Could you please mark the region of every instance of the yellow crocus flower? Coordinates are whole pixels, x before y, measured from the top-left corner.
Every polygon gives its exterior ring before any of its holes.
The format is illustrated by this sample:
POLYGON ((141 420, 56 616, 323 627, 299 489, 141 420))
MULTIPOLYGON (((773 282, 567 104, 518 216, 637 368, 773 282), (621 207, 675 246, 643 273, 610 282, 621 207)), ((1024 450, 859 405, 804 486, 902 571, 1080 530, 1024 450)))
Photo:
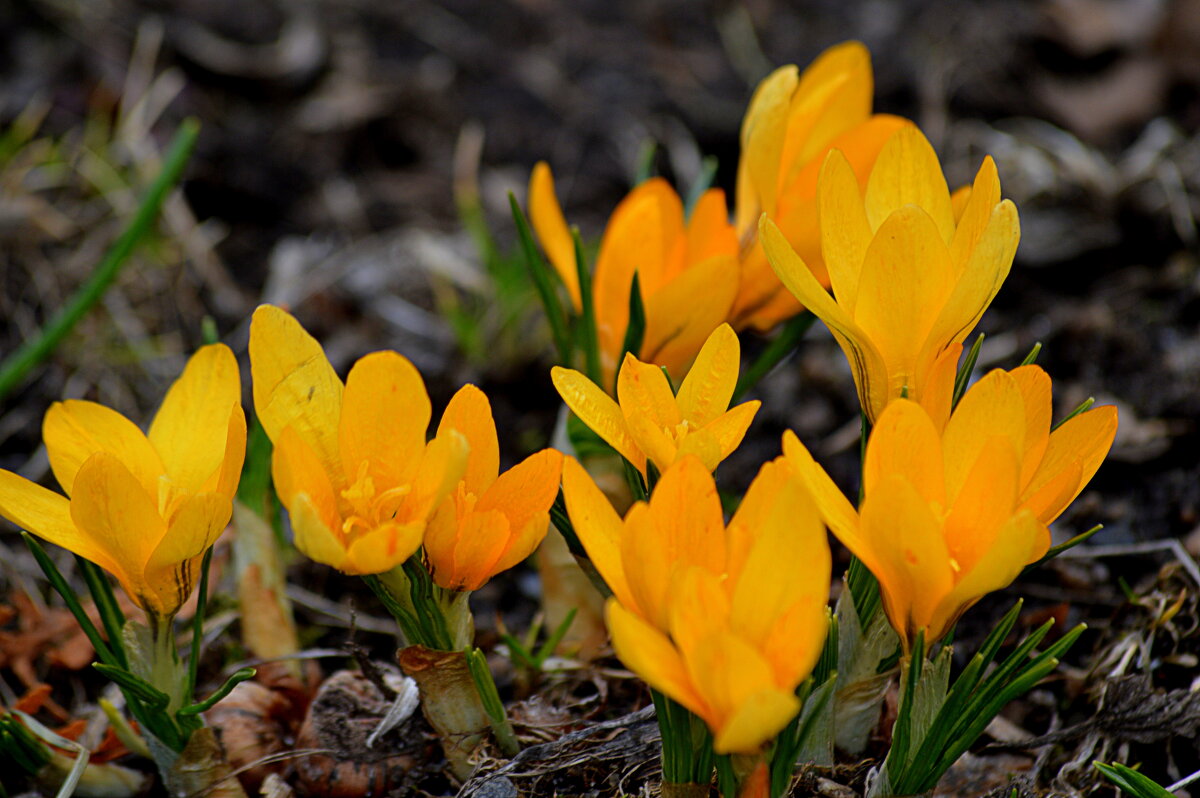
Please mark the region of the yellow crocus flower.
POLYGON ((901 128, 887 140, 872 169, 863 191, 848 159, 838 151, 831 152, 822 166, 817 189, 823 255, 834 294, 830 296, 773 221, 762 219, 760 236, 770 263, 786 287, 828 326, 850 361, 863 410, 873 422, 890 401, 903 395, 922 404, 936 418, 945 419, 962 344, 1000 288, 1009 271, 1020 238, 1017 211, 1011 200, 1001 200, 997 171, 991 157, 985 159, 971 187, 951 197, 934 150, 919 130, 911 126, 901 128))
POLYGON ((1094 475, 1113 442, 1117 425, 1117 409, 1106 405, 1077 415, 1051 433, 1051 388, 1049 376, 1035 365, 1008 371, 994 370, 967 392, 943 429, 918 403, 900 398, 886 407, 871 432, 864 463, 864 500, 857 513, 792 432, 784 435, 785 456, 812 491, 831 530, 877 576, 887 617, 909 648, 921 629, 928 645, 943 637, 962 614, 986 593, 1008 586, 1025 566, 1043 557, 1051 544, 1047 525, 1057 518, 1094 475))
POLYGON ((755 399, 728 410, 735 388, 740 364, 740 344, 729 324, 722 324, 709 335, 676 394, 658 366, 643 362, 628 352, 617 379, 617 402, 578 371, 554 366, 551 379, 567 406, 590 428, 645 475, 647 459, 661 472, 686 454, 696 454, 710 471, 739 446, 761 403, 755 399))
POLYGON ((817 176, 826 153, 835 148, 844 154, 863 185, 881 148, 892 133, 910 123, 900 117, 872 113, 873 78, 869 52, 861 43, 850 41, 829 48, 801 73, 794 64, 779 68, 761 82, 754 92, 741 127, 735 218, 737 234, 741 243, 741 284, 730 317, 735 326, 766 330, 801 310, 801 304, 779 283, 758 241, 758 218, 764 213, 775 222, 822 286, 830 283, 821 253, 816 196, 817 176))
MULTIPOLYGON (((604 232, 591 281, 604 386, 609 386, 623 349, 629 318, 630 290, 635 271, 638 275, 646 322, 642 345, 637 355, 645 362, 666 367, 675 377, 683 373, 708 335, 727 317, 738 288, 738 242, 727 213, 723 191, 712 189, 704 193, 685 222, 683 205, 676 191, 663 178, 651 178, 633 189, 615 209, 604 232)), ((529 184, 530 220, 550 261, 565 284, 577 311, 582 307, 572 239, 556 197, 551 169, 543 162, 535 166, 529 184)))
POLYGON ((404 561, 420 546, 429 516, 459 482, 467 466, 468 444, 462 435, 452 430, 425 442, 432 407, 419 371, 405 358, 391 350, 368 354, 354 364, 343 386, 320 346, 291 315, 276 307, 263 304, 253 314, 249 346, 256 413, 274 445, 272 472, 276 491, 290 515, 297 547, 310 558, 355 576, 385 572, 404 561))
POLYGON ((122 414, 94 402, 74 400, 54 403, 43 420, 43 436, 52 470, 67 496, 59 495, 13 473, 0 470, 0 514, 17 525, 96 564, 116 577, 130 598, 151 615, 164 620, 174 615, 193 590, 201 557, 228 524, 245 452, 246 433, 238 365, 231 351, 221 343, 203 347, 190 358, 182 375, 170 388, 146 435, 122 414))
POLYGON ((493 576, 523 561, 540 543, 549 529, 549 510, 558 493, 563 455, 554 449, 543 449, 500 475, 499 470, 499 444, 490 404, 484 392, 472 385, 464 385, 450 401, 439 425, 439 436, 454 429, 467 440, 470 450, 463 479, 432 515, 424 539, 424 554, 434 582, 445 589, 465 591, 476 590, 493 576))
POLYGON ((715 752, 753 754, 775 737, 800 708, 794 691, 815 665, 825 641, 831 560, 825 529, 811 497, 782 458, 764 465, 727 527, 712 476, 701 461, 689 455, 665 470, 649 502, 637 502, 622 520, 579 463, 569 457, 564 464, 564 494, 572 523, 591 560, 614 594, 605 609, 616 655, 646 682, 704 719, 713 732, 715 752))

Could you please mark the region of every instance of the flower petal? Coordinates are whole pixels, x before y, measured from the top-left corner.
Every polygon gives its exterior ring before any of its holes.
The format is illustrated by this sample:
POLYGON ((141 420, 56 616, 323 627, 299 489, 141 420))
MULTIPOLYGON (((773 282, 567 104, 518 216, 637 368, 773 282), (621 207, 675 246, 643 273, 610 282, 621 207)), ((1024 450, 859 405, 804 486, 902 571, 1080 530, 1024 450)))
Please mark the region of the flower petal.
POLYGON ((1001 200, 1001 192, 997 169, 991 156, 986 156, 975 178, 973 185, 963 194, 959 191, 951 198, 958 197, 963 207, 955 211, 956 227, 950 249, 952 262, 961 268, 967 263, 970 252, 974 249, 990 223, 995 207, 1001 200))
POLYGON ((289 313, 270 305, 261 305, 254 313, 251 324, 249 347, 255 410, 270 439, 275 443, 285 427, 295 425, 297 431, 319 457, 327 473, 334 478, 342 474, 338 444, 338 430, 342 404, 343 386, 318 343, 289 313))
POLYGON ((736 334, 728 324, 722 324, 711 333, 701 349, 681 385, 677 395, 677 404, 683 418, 693 427, 700 428, 724 414, 733 396, 740 366, 740 345, 736 334))
POLYGON ((769 219, 764 217, 760 226, 760 240, 774 270, 784 284, 807 308, 824 321, 834 335, 850 362, 862 406, 871 418, 884 407, 888 397, 886 367, 879 351, 859 326, 817 281, 803 261, 797 256, 781 233, 769 219))
POLYGON ((1015 452, 1023 452, 1026 427, 1024 401, 1016 381, 1006 371, 995 369, 984 376, 964 394, 946 426, 943 437, 943 448, 945 463, 946 497, 949 503, 953 504, 969 472, 974 466, 987 442, 993 436, 1000 435, 1009 439, 1015 452))
POLYGON ((992 556, 991 551, 995 544, 995 536, 1003 526, 1016 512, 1019 487, 1020 461, 1011 439, 1004 435, 990 436, 979 452, 978 457, 967 473, 955 500, 949 508, 943 524, 943 537, 957 570, 969 571, 982 559, 992 556))
POLYGON ((758 399, 737 405, 704 427, 701 431, 713 436, 719 446, 719 460, 726 458, 740 445, 746 433, 762 404, 758 399))
POLYGON ((616 655, 625 665, 651 687, 660 691, 698 715, 705 716, 710 712, 693 687, 679 653, 664 634, 624 607, 616 599, 610 599, 605 606, 605 616, 616 655))
POLYGON ((431 415, 431 404, 420 374, 410 361, 393 351, 381 351, 366 355, 357 361, 348 375, 343 398, 339 428, 340 453, 347 482, 351 484, 359 477, 360 464, 367 463, 367 471, 380 491, 411 482, 416 476, 414 467, 426 444, 425 437, 431 415))
MULTIPOLYGON (((317 518, 328 528, 340 532, 342 521, 338 507, 338 498, 317 453, 301 437, 294 427, 286 427, 277 438, 272 454, 272 477, 274 486, 282 504, 294 517, 297 511, 296 504, 299 496, 303 495, 309 503, 309 512, 317 518)), ((297 521, 293 516, 293 527, 297 521)))
POLYGON ((78 400, 68 400, 54 403, 44 417, 42 432, 52 469, 59 483, 68 495, 72 495, 74 482, 83 463, 97 452, 107 451, 123 463, 148 493, 156 494, 159 477, 165 472, 162 461, 151 443, 138 427, 118 412, 94 402, 78 400))
POLYGON ((95 563, 115 576, 124 583, 130 580, 121 565, 104 543, 80 531, 72 521, 69 499, 9 471, 0 470, 0 514, 18 527, 95 563))
POLYGON ((677 380, 684 373, 709 335, 727 318, 738 291, 739 275, 736 259, 730 254, 714 257, 690 267, 655 292, 645 297, 646 324, 640 358, 647 362, 666 367, 677 380))
POLYGON ((396 514, 397 524, 417 523, 423 529, 428 518, 445 497, 453 491, 465 473, 469 451, 466 438, 453 429, 438 435, 426 445, 417 463, 411 489, 396 514))
POLYGON ((570 520, 579 539, 596 569, 617 599, 627 607, 634 608, 621 557, 621 542, 623 535, 623 525, 615 510, 584 468, 573 457, 566 457, 563 463, 563 492, 570 520))
POLYGON ((457 430, 465 437, 470 448, 467 467, 463 480, 468 491, 480 495, 495 482, 499 471, 499 447, 497 434, 490 403, 483 391, 468 383, 458 390, 448 403, 438 427, 438 434, 449 429, 457 430))
POLYGON ((406 561, 420 546, 425 525, 423 521, 404 524, 387 522, 355 537, 346 549, 346 562, 342 570, 346 573, 356 575, 372 574, 385 572, 406 561))
POLYGON ((878 230, 891 214, 907 205, 914 205, 925 211, 933 221, 943 243, 949 246, 955 231, 955 221, 949 190, 937 156, 924 134, 915 126, 905 126, 896 131, 883 146, 869 177, 864 198, 866 213, 873 229, 878 230))
POLYGON ((1045 524, 1052 523, 1083 490, 1099 468, 1110 449, 1116 433, 1118 421, 1117 409, 1111 405, 1091 409, 1067 421, 1052 433, 1043 459, 1031 482, 1026 487, 1022 503, 1032 511, 1045 524), (1081 480, 1066 502, 1043 490, 1054 477, 1071 463, 1078 463, 1081 480))
POLYGON ((872 429, 866 451, 863 469, 864 490, 868 495, 890 475, 902 475, 914 488, 927 503, 945 505, 946 500, 942 446, 940 437, 933 422, 921 406, 911 400, 896 399, 887 406, 872 429))
POLYGON ((150 427, 148 437, 159 454, 168 475, 176 486, 188 492, 197 492, 203 489, 215 472, 221 470, 225 462, 230 409, 241 405, 241 385, 238 364, 231 350, 223 344, 212 344, 201 348, 190 358, 182 374, 169 389, 150 427))
POLYGON ((712 750, 719 754, 755 754, 767 743, 775 738, 801 710, 801 703, 794 693, 772 688, 768 688, 749 695, 734 711, 714 737, 712 750))
POLYGON ((688 264, 692 265, 720 255, 737 256, 739 246, 736 232, 730 223, 724 192, 719 189, 709 189, 702 194, 693 207, 686 227, 688 264))
POLYGON ((131 598, 145 609, 162 614, 169 614, 178 608, 165 606, 159 600, 156 585, 148 585, 143 578, 144 570, 151 554, 166 534, 167 525, 159 515, 155 501, 125 465, 109 452, 97 452, 84 463, 76 476, 70 510, 72 521, 82 537, 89 539, 96 548, 107 553, 116 567, 113 571, 131 598))
POLYGON ((873 233, 863 205, 859 181, 846 157, 839 151, 834 150, 826 157, 820 173, 818 195, 819 219, 824 222, 821 226, 821 251, 837 303, 852 317, 855 312, 860 274, 873 233))
POLYGON ((576 310, 582 306, 573 239, 556 196, 552 172, 548 164, 538 161, 531 174, 528 192, 530 221, 548 258, 567 288, 571 300, 576 310))
POLYGON ((1030 483, 1044 456, 1049 440, 1053 410, 1052 405, 1052 385, 1050 377, 1041 367, 1034 365, 1025 365, 1009 371, 1023 398, 1026 426, 1020 484, 1024 486, 1030 483))
POLYGON ((555 449, 543 449, 527 458, 502 474, 479 498, 476 508, 478 512, 497 510, 507 517, 514 532, 522 528, 534 517, 547 513, 557 497, 562 472, 563 454, 555 449))
POLYGON ((795 65, 787 65, 776 69, 756 87, 745 114, 740 132, 741 153, 738 166, 735 224, 740 237, 745 238, 748 233, 752 233, 762 213, 773 214, 780 165, 792 97, 799 83, 799 71, 795 65))
POLYGON ((659 367, 639 360, 628 353, 618 375, 617 386, 618 401, 627 424, 636 416, 659 428, 673 429, 684 420, 668 379, 659 367))
POLYGON ((645 455, 631 435, 620 407, 611 397, 581 373, 575 370, 554 366, 551 371, 552 380, 556 389, 569 409, 589 428, 641 471, 645 471, 645 455))
POLYGON ((321 507, 307 493, 297 493, 293 498, 288 508, 295 544, 298 550, 313 561, 327 565, 345 573, 358 573, 349 566, 346 545, 341 535, 340 522, 336 527, 331 525, 329 516, 325 509, 321 507))
POLYGON ((491 569, 493 575, 512 568, 527 559, 539 546, 548 533, 550 526, 550 517, 548 512, 533 514, 521 528, 513 528, 510 532, 510 540, 507 548, 491 569))
POLYGON ((801 482, 808 488, 826 524, 839 540, 856 554, 865 550, 866 546, 859 532, 859 518, 858 513, 827 473, 812 457, 810 453, 790 429, 783 434, 782 445, 784 454, 789 465, 794 469, 801 482))
POLYGON ((174 614, 190 595, 197 581, 197 572, 204 552, 214 544, 228 524, 232 513, 232 504, 229 498, 213 493, 190 495, 183 499, 160 543, 154 549, 145 565, 144 582, 154 591, 165 614, 174 614))
POLYGON ((452 549, 452 556, 449 560, 434 556, 435 549, 430 547, 428 529, 425 536, 426 544, 425 554, 431 568, 433 580, 441 587, 452 590, 476 590, 486 582, 495 571, 494 566, 507 546, 512 532, 508 519, 499 510, 468 512, 460 521, 452 549))

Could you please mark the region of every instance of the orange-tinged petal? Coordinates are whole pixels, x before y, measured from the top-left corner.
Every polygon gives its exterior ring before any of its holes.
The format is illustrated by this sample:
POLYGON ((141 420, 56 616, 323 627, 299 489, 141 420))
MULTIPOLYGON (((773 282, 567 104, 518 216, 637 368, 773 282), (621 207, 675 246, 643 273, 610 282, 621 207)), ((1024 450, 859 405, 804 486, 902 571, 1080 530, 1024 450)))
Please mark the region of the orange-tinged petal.
POLYGON ((665 631, 669 628, 670 608, 668 601, 670 582, 669 576, 674 568, 682 568, 689 564, 682 546, 672 536, 672 529, 658 528, 647 504, 639 502, 631 507, 624 520, 625 532, 621 540, 621 556, 622 566, 632 600, 626 605, 656 627, 665 631))
POLYGON ((704 638, 729 627, 731 606, 723 574, 717 574, 698 566, 685 565, 676 569, 668 587, 671 598, 667 611, 669 633, 681 652, 693 651, 704 638))
POLYGON ((909 205, 895 211, 881 223, 867 250, 860 274, 854 320, 878 348, 888 369, 888 397, 901 396, 905 388, 911 393, 916 391, 922 373, 918 359, 930 327, 952 289, 948 251, 929 215, 920 207, 909 205))
POLYGON ((826 49, 801 73, 796 94, 801 95, 811 93, 824 84, 837 83, 836 108, 826 108, 825 117, 831 117, 829 134, 817 127, 810 136, 816 141, 799 157, 803 160, 808 160, 816 154, 812 149, 823 147, 832 136, 834 131, 839 132, 867 118, 871 109, 873 93, 873 77, 869 50, 860 42, 851 40, 834 45, 826 49))
POLYGON ((723 573, 725 564, 724 551, 725 523, 719 495, 712 475, 699 459, 694 457, 685 457, 663 472, 650 498, 649 507, 653 521, 654 534, 669 548, 669 562, 685 562, 703 567, 715 573, 723 573))
POLYGON ((751 694, 740 703, 718 731, 714 734, 713 751, 719 754, 732 753, 753 754, 760 750, 762 746, 775 738, 800 711, 801 703, 794 693, 777 689, 769 688, 751 694))
POLYGON ((618 600, 631 609, 636 607, 632 600, 621 558, 621 540, 623 536, 623 525, 621 519, 587 472, 574 458, 566 457, 563 464, 563 492, 570 520, 579 539, 596 569, 618 600))
POLYGON ((366 355, 357 361, 348 375, 343 398, 339 430, 340 453, 347 482, 351 484, 359 477, 360 464, 367 463, 367 472, 380 491, 413 480, 417 454, 425 447, 425 437, 431 414, 431 404, 420 374, 410 361, 393 351, 381 351, 366 355))
POLYGON ((610 599, 605 606, 606 623, 610 631, 614 650, 620 660, 650 686, 660 691, 700 716, 710 715, 710 710, 694 689, 679 653, 664 634, 624 607, 616 599, 610 599))
MULTIPOLYGON (((764 463, 746 491, 727 527, 726 536, 727 559, 726 564, 727 586, 731 593, 736 590, 736 586, 760 530, 768 523, 782 491, 795 489, 797 483, 803 484, 798 477, 792 482, 796 472, 782 456, 764 463)), ((799 488, 807 491, 807 486, 799 488)))
POLYGON ((929 416, 940 435, 951 414, 955 384, 958 372, 958 365, 962 351, 962 344, 951 344, 937 356, 916 393, 916 399, 929 416))
POLYGON ((507 548, 491 569, 493 575, 513 567, 528 558, 538 547, 549 531, 550 523, 550 517, 548 512, 542 512, 531 516, 522 527, 510 529, 510 540, 507 548))
POLYGON ((465 506, 464 487, 460 484, 458 490, 442 501, 427 522, 422 544, 424 556, 432 576, 436 583, 449 589, 453 589, 457 572, 455 567, 456 549, 462 529, 469 511, 465 506), (464 506, 460 509, 460 503, 464 506))
POLYGON ((812 457, 808 450, 790 429, 783 434, 782 445, 786 460, 809 490, 828 527, 855 555, 867 549, 859 533, 859 515, 827 473, 812 457))
POLYGON ((821 227, 821 250, 834 295, 839 305, 852 317, 855 311, 861 270, 873 232, 865 213, 858 179, 846 157, 839 151, 834 150, 826 157, 820 174, 818 196, 819 219, 825 222, 821 227))
POLYGON ((682 417, 692 427, 701 428, 725 413, 733 396, 740 366, 740 344, 736 334, 728 324, 720 324, 708 337, 679 388, 677 396, 677 404, 682 417))
POLYGON ((883 480, 879 486, 865 497, 861 509, 861 534, 870 556, 861 558, 873 571, 880 584, 884 606, 893 625, 902 638, 911 643, 917 631, 930 626, 934 620, 934 611, 940 600, 953 586, 953 573, 940 525, 929 507, 916 491, 902 476, 894 475, 883 480))
POLYGON ((951 202, 954 213, 956 224, 960 221, 969 201, 971 193, 971 185, 965 185, 954 191, 951 195, 951 202))
POLYGON ((93 402, 78 400, 68 400, 54 403, 44 417, 42 431, 51 467, 59 483, 68 495, 72 495, 74 481, 82 464, 97 452, 107 451, 123 463, 148 492, 156 492, 159 477, 165 472, 162 461, 151 443, 138 427, 118 412, 93 402))
POLYGON ((830 618, 828 580, 814 577, 813 583, 807 586, 805 594, 789 607, 776 615, 759 648, 775 673, 776 683, 784 686, 798 684, 811 673, 820 657, 827 637, 830 618))
POLYGON ((977 459, 968 472, 943 524, 943 534, 954 569, 959 572, 971 570, 981 558, 989 557, 995 543, 994 536, 1016 511, 1019 489, 1020 463, 1017 451, 1010 438, 1004 435, 989 436, 980 450, 977 459))
POLYGON ((954 235, 955 223, 949 190, 936 154, 923 134, 916 126, 904 126, 895 132, 884 145, 877 158, 868 181, 864 198, 865 209, 872 228, 878 230, 892 213, 907 205, 914 205, 922 209, 930 216, 944 244, 949 245, 954 235))
POLYGON ((387 571, 407 560, 420 547, 425 524, 423 520, 405 524, 387 522, 356 536, 346 549, 346 562, 342 570, 346 573, 356 575, 380 573, 387 571))
POLYGON ((719 255, 736 256, 738 251, 738 241, 736 233, 729 220, 724 191, 717 189, 709 189, 703 193, 692 209, 686 226, 688 263, 695 264, 719 255))
POLYGON ((927 641, 933 641, 944 635, 964 611, 984 595, 1008 586, 1021 572, 1028 561, 1028 552, 1037 546, 1037 541, 1049 535, 1044 526, 1028 512, 1021 512, 1009 520, 996 536, 994 545, 975 567, 964 573, 952 590, 945 595, 934 613, 934 619, 927 641))
POLYGON ((343 386, 318 343, 292 316, 278 307, 263 304, 252 315, 249 346, 255 411, 273 443, 285 428, 292 425, 318 456, 331 478, 340 479, 341 469, 338 442, 338 431, 342 405, 343 386))
POLYGON ((601 438, 641 471, 645 471, 645 455, 630 433, 619 405, 606 393, 578 371, 556 366, 551 371, 552 381, 567 407, 601 438))
POLYGON ((693 266, 647 297, 645 303, 646 322, 641 357, 648 363, 665 366, 677 379, 688 367, 707 338, 728 316, 738 290, 738 264, 732 255, 716 256, 693 266))
POLYGON ((454 490, 466 470, 469 448, 465 437, 453 429, 438 435, 426 445, 418 463, 410 492, 396 514, 397 525, 416 523, 423 529, 429 516, 441 501, 454 490))
POLYGON ((476 506, 476 512, 498 511, 507 517, 514 531, 521 529, 534 517, 548 512, 558 493, 562 470, 563 454, 555 449, 544 449, 532 455, 502 474, 480 497, 476 506))
POLYGON ((69 499, 9 471, 0 470, 0 514, 22 529, 94 562, 124 582, 129 581, 121 565, 102 541, 98 541, 78 529, 71 518, 69 499))
MULTIPOLYGON (((1073 460, 1055 474, 1051 479, 1040 486, 1036 491, 1021 502, 1022 509, 1030 510, 1042 523, 1047 524, 1053 521, 1071 502, 1085 484, 1082 478, 1082 469, 1080 461, 1073 460)), ((1049 548, 1050 540, 1048 534, 1030 557, 1031 562, 1041 558, 1049 548)))
POLYGON ((166 614, 173 614, 189 597, 196 583, 201 558, 206 550, 214 544, 228 524, 232 513, 232 504, 229 498, 213 493, 190 495, 183 500, 162 540, 153 551, 145 565, 143 578, 148 587, 156 594, 159 605, 164 608, 166 614))
POLYGON ((162 614, 170 614, 178 608, 161 605, 156 593, 143 579, 143 572, 151 554, 166 534, 167 525, 159 515, 155 501, 125 465, 112 454, 98 451, 84 463, 76 476, 70 510, 72 519, 81 536, 90 539, 95 547, 108 553, 116 566, 113 575, 124 578, 122 584, 131 598, 144 608, 162 614))
POLYGON ((990 438, 999 434, 1009 439, 1015 452, 1023 452, 1026 426, 1024 403, 1018 384, 1006 371, 995 369, 987 374, 965 393, 946 426, 943 441, 947 501, 953 504, 964 481, 990 438))
POLYGON ((223 344, 213 344, 201 348, 190 358, 182 374, 169 389, 150 427, 148 436, 158 453, 169 477, 176 486, 190 492, 199 492, 215 472, 221 469, 225 460, 230 408, 241 404, 241 385, 238 364, 231 350, 223 344))
POLYGON ((499 444, 490 403, 486 395, 474 385, 468 384, 458 390, 448 403, 438 427, 438 434, 449 429, 457 430, 465 437, 470 448, 467 467, 463 479, 469 491, 480 496, 496 479, 499 472, 499 444))
POLYGON ((1089 482, 1105 458, 1115 437, 1118 421, 1117 409, 1112 406, 1102 406, 1087 411, 1067 421, 1052 433, 1042 462, 1030 483, 1026 486, 1023 504, 1031 509, 1044 524, 1052 523, 1089 482), (1080 479, 1078 486, 1065 503, 1040 492, 1055 476, 1073 462, 1079 463, 1080 479))
MULTIPOLYGON (((776 688, 773 672, 766 661, 756 649, 731 631, 725 630, 714 633, 702 640, 691 650, 681 651, 689 675, 699 694, 712 709, 716 719, 716 724, 709 720, 710 726, 717 735, 721 732, 725 724, 750 697, 759 692, 776 688)), ((764 729, 764 740, 774 736, 778 729, 764 729)))
POLYGON ((339 513, 337 495, 318 455, 301 437, 295 428, 288 427, 277 437, 272 455, 272 477, 274 486, 280 500, 292 516, 293 526, 296 526, 296 501, 303 495, 309 503, 308 511, 322 522, 326 528, 340 530, 342 520, 339 513))
POLYGON ((887 406, 872 429, 864 460, 863 475, 865 490, 868 495, 890 475, 902 475, 927 503, 945 505, 946 497, 941 439, 933 422, 923 408, 912 400, 896 399, 887 406))
POLYGON ((573 239, 561 209, 555 190, 551 168, 544 162, 537 162, 531 174, 528 192, 530 221, 550 261, 565 285, 576 310, 581 307, 581 302, 573 239))
POLYGON ((1026 364, 1009 372, 1023 398, 1026 424, 1020 486, 1029 484, 1042 460, 1048 445, 1053 411, 1052 404, 1052 385, 1050 377, 1040 366, 1026 364))
POLYGON ((825 322, 845 353, 853 371, 861 405, 871 418, 886 404, 888 394, 886 366, 878 350, 861 328, 816 280, 802 260, 797 256, 779 230, 768 218, 764 217, 760 225, 760 240, 774 270, 786 287, 810 310, 825 322))
POLYGON ((430 565, 434 581, 441 587, 452 590, 476 590, 493 574, 493 567, 506 547, 511 533, 508 519, 499 510, 469 512, 461 521, 452 549, 452 559, 436 558, 428 543, 429 537, 427 529, 425 554, 430 565))

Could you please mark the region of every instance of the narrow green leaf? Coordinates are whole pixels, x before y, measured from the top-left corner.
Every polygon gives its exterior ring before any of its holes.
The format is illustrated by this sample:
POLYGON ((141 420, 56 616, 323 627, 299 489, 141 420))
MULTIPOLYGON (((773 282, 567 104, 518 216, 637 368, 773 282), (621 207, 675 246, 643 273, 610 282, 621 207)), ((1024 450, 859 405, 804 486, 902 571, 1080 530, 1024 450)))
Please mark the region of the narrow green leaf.
POLYGON ((1031 365, 1035 363, 1042 349, 1042 344, 1039 340, 1033 347, 1021 363, 1020 365, 1023 366, 1031 365))
POLYGON ((700 171, 688 192, 685 204, 685 218, 690 218, 696 204, 704 194, 712 185, 717 173, 719 162, 717 156, 709 155, 703 158, 700 171))
POLYGON ((130 695, 140 701, 153 711, 163 711, 168 705, 170 700, 168 695, 159 690, 140 677, 122 668, 94 662, 92 667, 115 683, 130 695))
POLYGON ((228 678, 217 691, 202 701, 180 709, 177 714, 184 717, 195 716, 207 711, 217 704, 222 699, 229 695, 237 684, 252 678, 256 675, 256 670, 250 666, 237 671, 228 678))
POLYGON ((1075 536, 1061 544, 1051 547, 1042 558, 1027 566, 1023 569, 1023 573, 1027 572, 1060 555, 1064 552, 1084 543, 1104 528, 1102 524, 1098 524, 1088 530, 1080 534, 1075 536))
POLYGON ((564 366, 571 366, 571 347, 567 321, 567 315, 562 306, 556 282, 559 279, 557 273, 546 264, 535 243, 529 223, 514 195, 510 191, 509 196, 510 207, 520 241, 524 264, 542 303, 556 349, 559 363, 564 366))
POLYGON ((511 758, 519 753, 520 747, 500 698, 493 678, 482 651, 478 647, 464 651, 471 677, 482 702, 498 744, 503 752, 511 758))
POLYGON ((1051 431, 1055 431, 1064 424, 1079 415, 1088 410, 1094 405, 1095 401, 1094 397, 1088 397, 1065 417, 1053 425, 1051 431))
POLYGON ((92 644, 100 660, 107 664, 120 666, 122 661, 103 639, 83 608, 78 597, 54 564, 52 560, 37 540, 27 532, 22 531, 22 537, 50 583, 62 598, 92 644))
MULTIPOLYGON (((636 357, 640 354, 644 338, 646 323, 645 311, 638 272, 636 270, 631 281, 629 301, 628 322, 624 339, 621 356, 618 360, 618 375, 620 364, 624 363, 626 353, 632 354, 636 357)), ((614 375, 613 392, 617 390, 616 384, 617 375, 614 375)))
POLYGON ((213 549, 211 545, 205 552, 201 564, 197 603, 192 620, 192 637, 188 663, 187 680, 184 695, 186 700, 191 700, 194 696, 200 657, 203 640, 203 621, 206 611, 208 596, 208 582, 213 549))
POLYGON ((1113 763, 1109 765, 1099 762, 1093 762, 1094 767, 1098 770, 1110 781, 1123 791, 1136 798, 1174 798, 1174 794, 1150 778, 1136 770, 1120 763, 1113 763))
POLYGON ((139 242, 151 228, 165 199, 180 177, 194 147, 199 131, 199 123, 193 118, 183 122, 170 143, 161 170, 145 194, 134 215, 87 281, 76 290, 67 303, 45 326, 0 363, 0 399, 7 395, 22 382, 29 372, 44 360, 79 321, 104 295, 139 242))
POLYGON ((740 375, 733 395, 733 402, 740 398, 780 363, 795 351, 799 343, 817 319, 810 311, 803 311, 785 323, 779 333, 762 351, 746 371, 740 375))
POLYGON ((633 186, 637 186, 655 176, 655 163, 657 152, 657 143, 652 139, 646 139, 641 144, 634 174, 633 186))
POLYGON ((92 596, 114 656, 118 662, 113 663, 128 669, 127 657, 122 642, 122 629, 126 619, 116 599, 110 582, 100 567, 82 557, 75 555, 76 562, 92 596))
POLYGON ((553 632, 543 643, 536 653, 536 667, 540 670, 549 656, 554 652, 565 636, 577 614, 577 608, 571 608, 563 620, 553 632))
POLYGON ((954 387, 952 402, 952 409, 956 407, 969 386, 971 378, 975 369, 985 335, 980 333, 970 348, 964 361, 957 374, 954 387))
POLYGON ((581 314, 577 320, 580 345, 584 352, 586 375, 597 385, 603 385, 601 362, 599 350, 597 323, 595 314, 592 276, 584 255, 581 238, 577 228, 572 228, 577 273, 581 296, 581 314))

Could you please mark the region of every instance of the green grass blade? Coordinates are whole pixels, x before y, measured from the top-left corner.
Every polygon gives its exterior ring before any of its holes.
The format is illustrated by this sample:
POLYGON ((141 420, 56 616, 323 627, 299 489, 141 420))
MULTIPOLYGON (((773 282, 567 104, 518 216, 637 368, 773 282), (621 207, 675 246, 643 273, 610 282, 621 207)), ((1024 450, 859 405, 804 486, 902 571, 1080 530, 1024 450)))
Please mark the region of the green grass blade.
POLYGON ((956 376, 952 401, 952 408, 956 407, 969 386, 971 377, 975 369, 985 335, 980 333, 969 350, 966 358, 956 376))
POLYGON ((564 366, 571 366, 571 346, 566 313, 562 306, 559 293, 555 282, 556 273, 548 267, 538 250, 528 221, 514 195, 510 192, 509 197, 510 207, 520 242, 524 263, 541 301, 549 324, 560 364, 564 366))
POLYGON ((107 252, 100 264, 88 279, 72 296, 68 302, 39 333, 32 337, 0 364, 0 399, 6 396, 21 383, 28 373, 45 359, 80 320, 104 295, 139 242, 152 226, 165 199, 179 179, 195 145, 199 130, 198 121, 189 118, 180 126, 169 147, 161 170, 142 200, 134 216, 107 252))

